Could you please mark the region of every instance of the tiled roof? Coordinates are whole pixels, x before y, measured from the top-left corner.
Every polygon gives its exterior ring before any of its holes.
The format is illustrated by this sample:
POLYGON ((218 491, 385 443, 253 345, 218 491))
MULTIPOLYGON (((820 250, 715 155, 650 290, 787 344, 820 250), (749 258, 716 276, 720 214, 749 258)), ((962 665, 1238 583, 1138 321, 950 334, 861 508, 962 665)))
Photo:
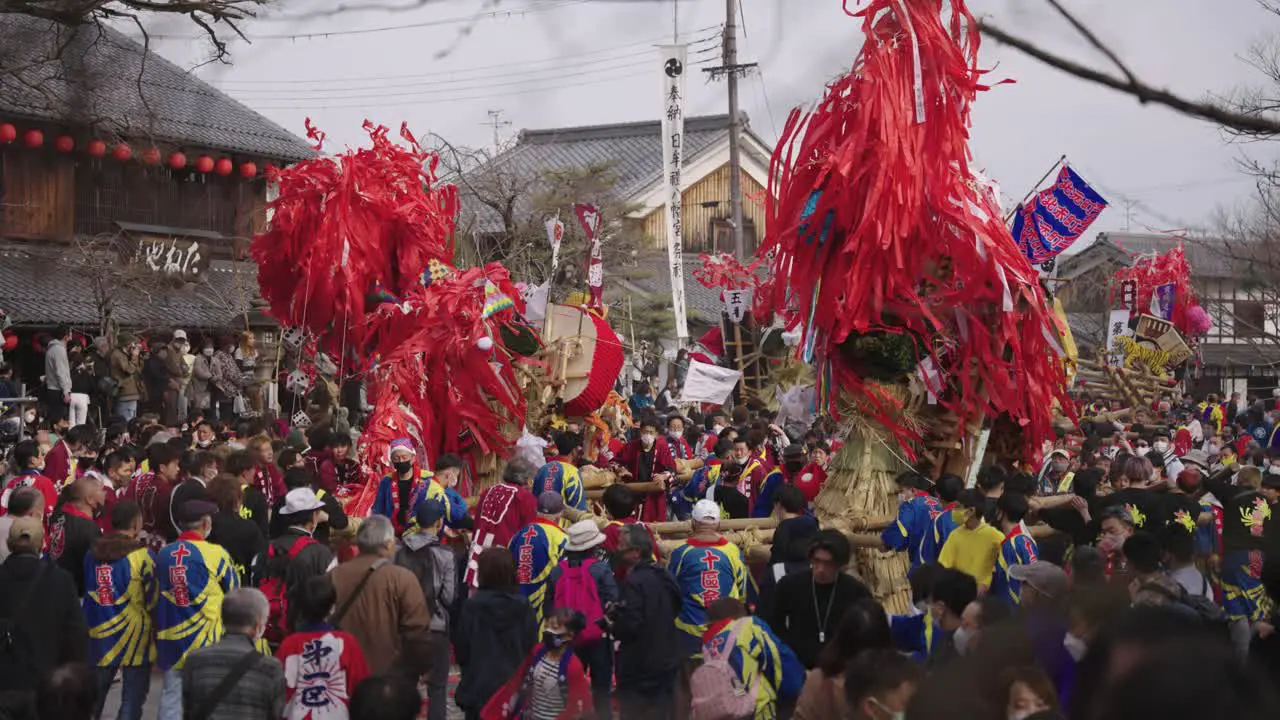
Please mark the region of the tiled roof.
MULTIPOLYGON (((631 198, 660 179, 662 170, 661 121, 646 121, 620 124, 520 131, 516 144, 471 174, 483 173, 486 169, 528 177, 536 177, 551 171, 578 169, 606 165, 617 177, 616 191, 621 199, 631 198)), ((686 117, 684 142, 686 166, 728 136, 728 115, 686 117)), ((501 230, 501 223, 496 213, 467 195, 465 183, 461 183, 463 210, 477 213, 481 232, 501 230)), ((742 119, 745 132, 750 132, 748 120, 744 112, 742 119)))
POLYGON ((145 52, 141 44, 114 30, 88 25, 76 30, 51 22, 15 14, 0 14, 0 35, 3 39, 3 64, 12 67, 33 66, 18 72, 0 72, 0 116, 16 116, 77 126, 89 125, 126 138, 139 137, 186 146, 205 147, 284 161, 298 161, 314 155, 308 144, 287 130, 153 52, 145 52))
POLYGON ((1200 346, 1200 356, 1205 366, 1280 366, 1280 349, 1266 340, 1255 343, 1232 344, 1224 343, 1205 343, 1200 346))
MULTIPOLYGON (((1227 278, 1239 275, 1248 263, 1241 255, 1247 244, 1229 245, 1220 239, 1178 237, 1171 235, 1165 235, 1113 232, 1102 232, 1096 237, 1099 243, 1107 242, 1130 254, 1163 253, 1182 243, 1185 255, 1195 277, 1227 278)), ((1080 254, 1090 251, 1086 248, 1080 254)))
POLYGON ((1075 341, 1078 347, 1099 347, 1105 343, 1106 317, 1104 313, 1077 312, 1067 314, 1067 321, 1075 341))
MULTIPOLYGON (((687 315, 690 319, 707 323, 719 323, 724 306, 720 298, 720 289, 708 289, 693 276, 693 271, 703 266, 699 255, 685 253, 683 263, 687 315)), ((670 273, 663 262, 656 272, 647 277, 628 280, 628 283, 656 300, 670 297, 671 293, 670 273)), ((763 267, 757 273, 763 280, 767 269, 763 267)))
MULTIPOLYGON (((115 317, 120 326, 132 328, 225 328, 243 325, 244 312, 251 309, 257 294, 256 264, 212 261, 207 272, 194 282, 168 289, 149 289, 148 294, 124 290, 116 299, 115 317)), ((0 305, 17 326, 43 326, 65 324, 76 326, 98 326, 99 317, 89 282, 79 271, 59 262, 56 253, 23 248, 0 247, 0 305)))

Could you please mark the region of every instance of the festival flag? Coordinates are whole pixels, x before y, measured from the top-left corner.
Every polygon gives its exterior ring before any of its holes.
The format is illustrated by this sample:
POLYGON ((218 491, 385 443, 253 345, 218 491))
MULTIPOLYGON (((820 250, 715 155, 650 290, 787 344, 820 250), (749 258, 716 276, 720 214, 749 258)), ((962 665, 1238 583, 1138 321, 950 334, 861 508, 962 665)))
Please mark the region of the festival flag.
POLYGON ((587 305, 588 310, 599 311, 603 310, 602 294, 603 290, 603 272, 601 240, 599 236, 600 220, 600 212, 594 205, 578 204, 573 207, 586 236, 589 250, 587 268, 587 281, 589 297, 587 305))
POLYGON ((558 265, 560 252, 564 230, 564 225, 557 216, 546 220, 545 225, 549 243, 552 249, 550 277, 554 278, 555 273, 558 265))
POLYGON ((1032 264, 1041 264, 1055 257, 1074 243, 1088 228, 1107 205, 1106 201, 1065 163, 1052 186, 1037 193, 1028 204, 1019 206, 1015 213, 1012 234, 1022 252, 1032 264))

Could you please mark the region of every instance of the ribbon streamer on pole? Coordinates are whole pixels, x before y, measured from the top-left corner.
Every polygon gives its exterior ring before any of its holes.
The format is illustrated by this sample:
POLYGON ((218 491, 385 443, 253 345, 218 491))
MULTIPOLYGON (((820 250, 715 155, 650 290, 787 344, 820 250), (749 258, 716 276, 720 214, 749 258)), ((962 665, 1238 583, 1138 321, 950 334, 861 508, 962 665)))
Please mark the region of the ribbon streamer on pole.
POLYGON ((596 206, 587 204, 577 204, 573 207, 586 236, 589 250, 587 264, 588 309, 599 312, 603 310, 603 270, 601 241, 599 236, 600 220, 600 212, 596 206))

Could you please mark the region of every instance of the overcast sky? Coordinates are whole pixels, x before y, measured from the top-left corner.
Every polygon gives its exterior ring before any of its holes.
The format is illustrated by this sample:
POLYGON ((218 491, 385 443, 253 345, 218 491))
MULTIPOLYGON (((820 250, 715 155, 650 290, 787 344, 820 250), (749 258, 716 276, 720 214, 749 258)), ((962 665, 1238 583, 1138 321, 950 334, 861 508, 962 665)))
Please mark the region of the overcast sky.
MULTIPOLYGON (((252 43, 232 43, 233 65, 208 65, 197 71, 203 78, 300 135, 308 115, 338 144, 360 142, 363 118, 396 128, 405 119, 416 133, 437 132, 457 144, 480 146, 493 143, 488 111, 501 110, 503 138, 521 130, 658 119, 661 81, 652 44, 669 41, 673 31, 672 0, 431 0, 413 10, 317 12, 340 6, 339 0, 286 0, 273 15, 246 26, 252 43)), ((987 41, 981 59, 996 69, 992 77, 1017 80, 979 96, 973 118, 973 149, 978 161, 1016 202, 1061 154, 1112 203, 1093 230, 1159 231, 1207 225, 1215 209, 1246 200, 1253 184, 1235 165, 1242 152, 1271 152, 1262 146, 1229 145, 1214 127, 1067 77, 987 41)), ((1197 98, 1260 80, 1239 57, 1251 45, 1280 30, 1280 19, 1261 11, 1255 0, 1069 0, 1065 2, 1146 81, 1197 98)), ((740 61, 758 61, 762 72, 742 83, 742 104, 755 131, 772 143, 790 108, 818 97, 826 80, 847 70, 861 43, 859 20, 845 16, 839 0, 741 0, 746 27, 740 30, 740 61)), ((1041 0, 971 0, 970 7, 1008 29, 1077 59, 1105 65, 1041 0)), ((723 0, 678 0, 681 38, 694 41, 690 62, 717 60, 717 33, 725 15, 723 0)), ((691 76, 687 115, 725 112, 725 88, 691 76)), ((192 68, 206 52, 194 39, 157 40, 154 46, 170 60, 192 68)), ((151 32, 168 36, 192 35, 189 25, 170 20, 151 25, 151 32)), ((415 0, 341 0, 348 6, 416 4, 415 0)))

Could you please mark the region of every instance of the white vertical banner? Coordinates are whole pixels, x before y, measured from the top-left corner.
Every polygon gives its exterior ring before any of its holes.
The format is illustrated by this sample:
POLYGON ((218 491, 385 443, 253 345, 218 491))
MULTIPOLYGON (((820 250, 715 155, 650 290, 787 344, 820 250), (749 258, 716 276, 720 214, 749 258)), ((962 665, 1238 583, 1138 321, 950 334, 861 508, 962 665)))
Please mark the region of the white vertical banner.
POLYGON ((546 220, 545 225, 549 243, 552 250, 550 275, 553 280, 557 268, 564 231, 564 225, 557 216, 546 220))
POLYGON ((687 342, 689 334, 687 323, 683 265, 682 228, 682 182, 681 171, 684 158, 684 122, 683 109, 686 62, 686 46, 681 44, 659 46, 662 67, 663 87, 663 112, 661 124, 662 131, 664 179, 666 191, 667 244, 675 328, 679 344, 683 347, 687 342))
POLYGON ((1117 346, 1117 338, 1129 335, 1130 331, 1128 327, 1131 312, 1127 309, 1110 310, 1108 318, 1106 341, 1108 364, 1114 367, 1120 366, 1123 362, 1123 353, 1117 346))

